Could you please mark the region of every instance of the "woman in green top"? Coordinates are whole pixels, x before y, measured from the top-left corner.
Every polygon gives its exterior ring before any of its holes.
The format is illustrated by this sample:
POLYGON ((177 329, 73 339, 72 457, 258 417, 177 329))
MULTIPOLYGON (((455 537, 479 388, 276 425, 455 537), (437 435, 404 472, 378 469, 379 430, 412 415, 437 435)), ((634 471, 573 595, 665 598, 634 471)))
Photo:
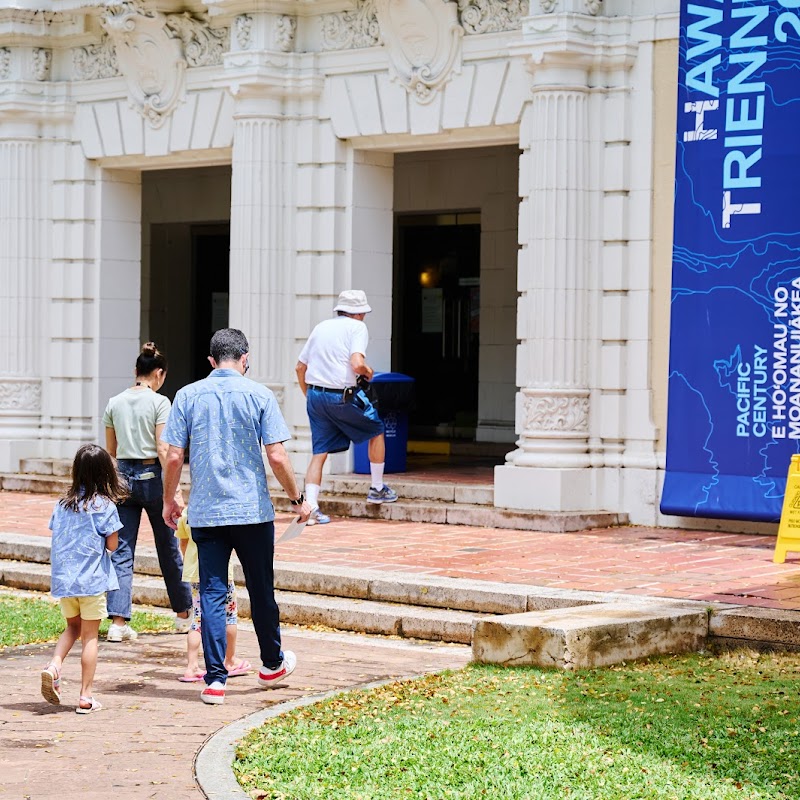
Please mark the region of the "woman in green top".
POLYGON ((130 497, 117 507, 123 527, 119 533, 119 546, 112 556, 120 588, 108 593, 108 614, 112 621, 107 637, 109 642, 136 639, 137 634, 130 626, 134 557, 142 511, 146 511, 152 527, 160 566, 172 608, 176 613, 175 628, 180 632, 187 632, 191 623, 192 598, 189 585, 182 581, 182 560, 176 539, 162 519, 162 471, 167 449, 160 438, 170 411, 170 399, 157 393, 166 379, 167 361, 153 342, 144 345, 136 362, 134 386, 111 398, 102 417, 106 430, 106 449, 116 458, 119 472, 130 487, 130 497))

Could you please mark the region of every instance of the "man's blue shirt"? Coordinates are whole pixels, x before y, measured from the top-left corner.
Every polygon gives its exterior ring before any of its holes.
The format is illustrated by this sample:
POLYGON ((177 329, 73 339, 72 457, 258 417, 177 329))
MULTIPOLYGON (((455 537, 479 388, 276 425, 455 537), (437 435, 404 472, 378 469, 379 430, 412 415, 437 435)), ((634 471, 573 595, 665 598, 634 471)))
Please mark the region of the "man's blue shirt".
POLYGON ((290 435, 274 395, 268 388, 241 375, 235 369, 214 369, 207 378, 184 387, 176 395, 162 438, 165 443, 182 448, 190 447, 191 489, 188 510, 188 522, 191 527, 211 527, 254 524, 274 521, 274 511, 269 494, 261 446, 289 440, 290 435))

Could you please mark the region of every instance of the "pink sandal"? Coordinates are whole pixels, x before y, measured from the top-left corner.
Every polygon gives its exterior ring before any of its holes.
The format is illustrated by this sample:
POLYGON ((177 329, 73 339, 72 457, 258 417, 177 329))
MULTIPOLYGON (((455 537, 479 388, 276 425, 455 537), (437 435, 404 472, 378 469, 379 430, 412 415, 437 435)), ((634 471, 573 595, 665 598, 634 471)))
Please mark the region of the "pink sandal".
POLYGON ((60 670, 52 663, 41 672, 41 694, 46 701, 54 705, 60 705, 61 701, 60 686, 60 670))
POLYGON ((252 666, 249 661, 245 660, 241 660, 233 669, 228 671, 227 676, 228 678, 246 675, 252 670, 252 666))
POLYGON ((178 681, 186 683, 192 683, 202 681, 206 673, 203 671, 195 674, 195 675, 187 677, 185 674, 177 678, 178 681))

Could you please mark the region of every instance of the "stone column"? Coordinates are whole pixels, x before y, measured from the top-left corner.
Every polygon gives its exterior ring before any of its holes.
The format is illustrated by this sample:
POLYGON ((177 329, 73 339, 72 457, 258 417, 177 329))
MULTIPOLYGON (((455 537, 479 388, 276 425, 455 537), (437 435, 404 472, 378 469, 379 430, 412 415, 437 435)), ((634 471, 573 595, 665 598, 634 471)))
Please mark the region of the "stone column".
POLYGON ((519 416, 521 434, 517 450, 509 459, 514 465, 555 468, 583 468, 588 466, 589 398, 587 363, 588 315, 588 166, 589 148, 587 104, 588 88, 537 88, 523 120, 521 148, 525 152, 527 184, 520 212, 521 251, 519 258, 518 286, 521 291, 518 319, 518 378, 521 386, 519 416))
POLYGON ((293 343, 292 318, 295 266, 295 182, 293 173, 296 119, 303 114, 303 101, 318 89, 295 75, 294 44, 297 20, 290 16, 265 13, 239 16, 234 22, 230 53, 225 57, 225 79, 235 99, 232 172, 229 324, 243 330, 251 344, 251 376, 271 388, 283 405, 287 382, 292 381, 294 363, 288 355, 293 343))
POLYGON ((45 186, 47 174, 46 146, 34 137, 0 140, 0 248, 0 407, 0 459, 3 469, 17 469, 12 441, 37 439, 42 407, 41 376, 41 339, 46 335, 42 310, 42 271, 48 233, 45 221, 47 205, 45 186))
POLYGON ((589 348, 590 332, 590 202, 591 198, 589 102, 590 72, 593 62, 591 36, 582 35, 579 44, 572 40, 572 15, 550 14, 524 20, 520 52, 524 54, 532 79, 532 97, 524 112, 520 132, 520 193, 518 287, 521 294, 518 305, 517 404, 516 415, 517 449, 506 456, 506 464, 495 469, 495 505, 554 511, 590 510, 596 507, 595 482, 589 452, 590 419, 589 348))
POLYGON ((282 401, 288 373, 285 352, 290 336, 287 323, 291 299, 290 286, 292 272, 292 189, 286 174, 284 121, 279 118, 243 113, 236 117, 234 136, 232 172, 230 279, 230 325, 243 329, 251 344, 251 367, 253 377, 269 386, 282 401))

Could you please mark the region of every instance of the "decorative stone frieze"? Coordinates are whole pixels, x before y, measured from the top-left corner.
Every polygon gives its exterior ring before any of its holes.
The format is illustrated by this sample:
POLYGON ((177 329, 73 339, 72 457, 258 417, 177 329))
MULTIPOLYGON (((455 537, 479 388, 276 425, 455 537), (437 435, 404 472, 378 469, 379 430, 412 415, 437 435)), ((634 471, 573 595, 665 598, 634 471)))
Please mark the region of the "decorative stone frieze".
POLYGON ((166 29, 182 42, 184 58, 189 67, 213 66, 222 64, 224 54, 229 50, 230 36, 230 28, 215 29, 210 27, 206 15, 196 17, 187 12, 180 14, 171 14, 166 16, 165 23, 166 29))
POLYGON ((40 380, 22 380, 9 377, 4 377, 0 384, 0 411, 25 412, 37 413, 41 411, 41 401, 42 395, 41 384, 40 380))
POLYGON ((381 44, 381 29, 377 17, 376 0, 359 0, 357 8, 353 10, 321 15, 322 37, 323 50, 340 50, 372 47, 381 44))
POLYGON ((458 0, 458 9, 461 24, 466 34, 470 35, 499 32, 520 29, 522 18, 529 14, 529 0, 458 0))
POLYGON ((555 432, 582 432, 588 430, 589 420, 589 400, 587 392, 575 392, 565 393, 528 389, 523 391, 524 399, 524 423, 526 431, 555 432))
POLYGON ((277 18, 273 32, 275 48, 280 51, 285 52, 293 51, 297 25, 296 17, 284 15, 277 18))
POLYGON ((9 78, 11 73, 11 53, 10 49, 5 47, 0 49, 0 80, 5 80, 9 78))
POLYGON ((31 69, 33 78, 38 81, 44 81, 49 78, 52 59, 52 51, 44 48, 34 48, 31 69))
POLYGON ((99 43, 78 48, 72 50, 73 74, 76 80, 91 80, 115 77, 120 74, 116 51, 108 35, 104 35, 99 43))
POLYGON ((235 40, 240 50, 246 50, 250 48, 252 44, 252 39, 253 19, 251 15, 244 14, 236 17, 234 25, 234 30, 235 40))
POLYGON ((460 71, 462 51, 461 46, 463 30, 458 23, 456 6, 451 3, 443 3, 438 0, 377 0, 377 10, 382 38, 390 59, 390 74, 397 80, 421 103, 430 102, 439 88, 456 72, 460 71))

